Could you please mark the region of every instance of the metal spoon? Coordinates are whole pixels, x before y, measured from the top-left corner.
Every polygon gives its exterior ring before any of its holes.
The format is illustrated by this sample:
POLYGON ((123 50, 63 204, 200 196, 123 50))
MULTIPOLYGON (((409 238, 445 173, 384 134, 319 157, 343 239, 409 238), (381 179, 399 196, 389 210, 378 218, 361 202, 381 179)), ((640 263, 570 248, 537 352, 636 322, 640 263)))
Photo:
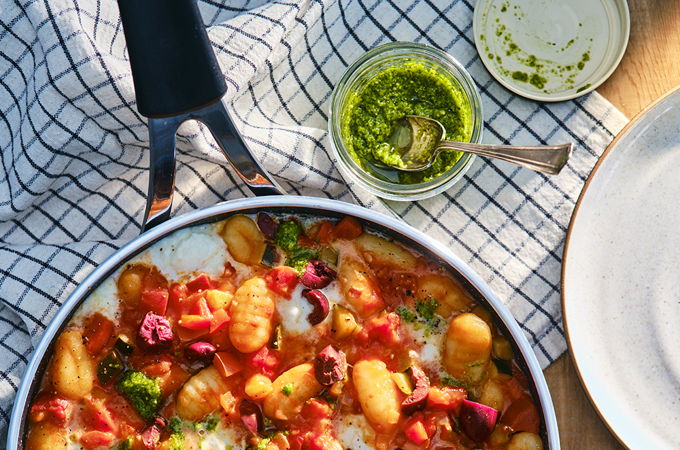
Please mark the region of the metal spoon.
POLYGON ((452 141, 443 139, 446 134, 444 126, 436 120, 420 116, 407 115, 397 121, 390 137, 389 142, 399 153, 404 164, 403 166, 389 164, 390 167, 403 171, 421 171, 431 166, 438 154, 444 151, 459 151, 507 161, 537 171, 552 174, 557 174, 567 162, 573 147, 572 143, 558 145, 532 146, 517 146, 478 144, 452 141))

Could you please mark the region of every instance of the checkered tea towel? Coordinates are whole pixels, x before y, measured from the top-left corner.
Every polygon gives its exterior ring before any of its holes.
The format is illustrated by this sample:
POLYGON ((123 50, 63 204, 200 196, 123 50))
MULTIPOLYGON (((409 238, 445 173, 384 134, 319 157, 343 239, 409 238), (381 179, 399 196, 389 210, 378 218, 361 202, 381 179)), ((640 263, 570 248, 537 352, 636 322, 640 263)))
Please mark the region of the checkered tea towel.
MULTIPOLYGON (((472 35, 473 3, 469 0, 286 0, 199 0, 201 12, 228 85, 227 102, 236 123, 255 153, 288 192, 339 199, 389 213, 386 204, 342 178, 329 155, 326 128, 330 92, 346 67, 373 46, 397 40, 421 42, 443 49, 463 64, 473 76, 484 99, 484 142, 526 144, 576 142, 572 160, 559 176, 547 176, 501 162, 478 159, 463 181, 443 194, 425 201, 390 204, 405 221, 442 242, 480 274, 511 309, 545 367, 564 351, 565 343, 561 322, 559 285, 562 248, 571 211, 586 178, 601 152, 623 125, 626 119, 597 93, 559 104, 542 104, 516 97, 492 79, 478 58, 472 35)), ((105 258, 139 233, 147 189, 148 135, 145 119, 137 112, 125 43, 116 2, 95 0, 0 0, 0 428, 6 428, 12 400, 33 347, 55 312, 78 283, 105 258)), ((206 130, 193 122, 180 128, 175 214, 249 195, 247 189, 236 181, 206 130)))

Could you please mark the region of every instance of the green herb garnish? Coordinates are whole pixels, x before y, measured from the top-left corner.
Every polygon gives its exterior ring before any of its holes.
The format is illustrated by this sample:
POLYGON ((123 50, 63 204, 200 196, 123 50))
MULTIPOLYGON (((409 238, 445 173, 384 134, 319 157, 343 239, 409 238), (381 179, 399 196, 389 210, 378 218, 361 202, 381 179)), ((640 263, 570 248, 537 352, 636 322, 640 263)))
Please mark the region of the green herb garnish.
POLYGON ((397 308, 395 312, 401 319, 408 323, 411 323, 416 321, 417 317, 416 313, 413 312, 413 311, 406 307, 402 305, 397 308))
POLYGON ((468 389, 468 387, 466 383, 451 376, 447 375, 441 377, 441 381, 445 386, 454 387, 459 387, 463 388, 468 389))
POLYGON ((171 434, 178 434, 183 433, 183 420, 176 416, 172 416, 168 422, 168 430, 169 430, 171 434))
POLYGON ((281 391, 284 395, 289 396, 291 395, 293 391, 294 385, 293 383, 291 383, 284 385, 281 389, 281 391))

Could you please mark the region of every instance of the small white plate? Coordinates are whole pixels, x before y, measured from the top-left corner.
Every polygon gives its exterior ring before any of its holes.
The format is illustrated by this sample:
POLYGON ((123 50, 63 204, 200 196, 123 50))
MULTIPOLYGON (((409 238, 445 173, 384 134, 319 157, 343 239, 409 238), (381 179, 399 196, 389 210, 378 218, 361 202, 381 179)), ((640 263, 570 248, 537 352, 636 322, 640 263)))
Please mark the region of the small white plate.
POLYGON ((562 279, 563 318, 573 360, 586 391, 598 412, 621 442, 632 449, 677 449, 680 442, 680 132, 680 88, 660 100, 631 122, 611 144, 591 173, 574 211, 565 244, 562 279))
POLYGON ((484 64, 489 71, 503 86, 522 96, 539 101, 561 101, 577 97, 593 90, 606 80, 619 64, 627 46, 630 29, 629 9, 626 0, 478 0, 475 6, 473 22, 473 31, 477 49, 484 64))

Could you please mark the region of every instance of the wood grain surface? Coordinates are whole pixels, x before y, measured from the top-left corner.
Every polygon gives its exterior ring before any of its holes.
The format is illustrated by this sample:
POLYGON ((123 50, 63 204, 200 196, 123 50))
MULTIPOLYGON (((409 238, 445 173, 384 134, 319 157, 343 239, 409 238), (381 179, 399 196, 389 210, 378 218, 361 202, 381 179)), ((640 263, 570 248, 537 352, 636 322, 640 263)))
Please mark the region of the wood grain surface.
MULTIPOLYGON (((680 83, 680 0, 628 0, 631 16, 631 33, 628 48, 620 65, 607 82, 599 88, 599 92, 631 119, 654 100, 680 83)), ((579 449, 590 449, 603 450, 623 448, 606 427, 584 393, 569 354, 563 356, 545 371, 546 377, 554 400, 561 437, 562 448, 566 450, 579 449)))

